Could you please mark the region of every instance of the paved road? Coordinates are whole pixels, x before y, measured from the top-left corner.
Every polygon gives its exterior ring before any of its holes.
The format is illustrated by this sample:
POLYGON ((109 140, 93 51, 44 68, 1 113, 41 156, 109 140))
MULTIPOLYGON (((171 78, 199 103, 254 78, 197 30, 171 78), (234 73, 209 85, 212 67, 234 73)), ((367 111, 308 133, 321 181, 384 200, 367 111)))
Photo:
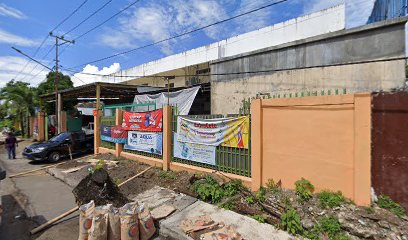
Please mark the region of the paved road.
MULTIPOLYGON (((75 206, 75 203, 71 187, 51 176, 44 171, 39 171, 26 176, 6 179, 1 182, 0 191, 1 200, 4 210, 2 217, 0 228, 0 240, 6 240, 19 239, 19 240, 32 239, 28 233, 32 228, 45 222, 65 212, 75 206)), ((8 160, 3 146, 0 146, 0 163, 7 171, 7 175, 34 169, 49 165, 49 163, 43 163, 31 162, 21 157, 21 150, 32 142, 24 141, 19 144, 16 160, 8 160)))

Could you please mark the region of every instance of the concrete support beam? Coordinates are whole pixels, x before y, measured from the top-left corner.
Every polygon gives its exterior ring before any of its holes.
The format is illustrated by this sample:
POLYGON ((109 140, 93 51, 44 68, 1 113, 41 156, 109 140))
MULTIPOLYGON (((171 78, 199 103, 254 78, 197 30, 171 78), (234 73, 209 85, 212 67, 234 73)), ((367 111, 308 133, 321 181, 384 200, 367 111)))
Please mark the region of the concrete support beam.
POLYGON ((170 168, 171 158, 172 153, 171 151, 172 131, 172 110, 171 106, 167 106, 163 107, 163 170, 167 172, 170 168))
POLYGON ((251 174, 252 180, 251 187, 252 191, 257 191, 261 187, 262 183, 262 166, 263 162, 262 155, 262 99, 257 99, 252 101, 251 106, 251 116, 252 120, 251 127, 251 174))
POLYGON ((96 109, 94 112, 94 153, 96 156, 99 152, 99 148, 101 144, 100 127, 100 118, 102 114, 101 110, 99 109, 101 108, 100 103, 100 86, 98 83, 96 86, 96 109))
POLYGON ((354 134, 354 196, 354 200, 357 205, 366 206, 370 206, 371 202, 371 163, 371 97, 370 93, 364 93, 360 94, 355 94, 354 134))
POLYGON ((57 133, 61 133, 63 131, 62 128, 62 123, 61 125, 62 121, 61 122, 62 113, 61 115, 62 107, 63 107, 61 94, 59 92, 58 96, 58 100, 57 102, 58 106, 57 110, 58 108, 57 114, 56 112, 58 121, 57 126, 58 126, 57 133))
MULTIPOLYGON (((123 109, 117 108, 116 109, 116 117, 115 121, 117 126, 118 126, 122 125, 123 119, 123 109)), ((115 146, 115 156, 118 158, 123 150, 123 144, 116 143, 115 146)))

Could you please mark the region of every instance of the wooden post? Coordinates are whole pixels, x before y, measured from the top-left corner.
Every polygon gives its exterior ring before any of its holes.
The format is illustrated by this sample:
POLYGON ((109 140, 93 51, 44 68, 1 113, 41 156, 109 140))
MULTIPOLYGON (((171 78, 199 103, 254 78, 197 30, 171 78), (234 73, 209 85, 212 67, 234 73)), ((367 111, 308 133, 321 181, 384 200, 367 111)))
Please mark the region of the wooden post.
POLYGON ((99 148, 101 143, 100 128, 100 118, 102 113, 100 110, 100 85, 98 84, 96 84, 96 109, 94 113, 94 153, 96 156, 99 152, 99 148))
POLYGON ((43 112, 39 112, 37 113, 38 123, 38 139, 36 140, 40 141, 40 142, 45 140, 45 134, 49 134, 46 132, 45 131, 46 128, 45 123, 46 125, 45 117, 45 113, 43 112))
POLYGON ((62 132, 66 132, 67 130, 67 112, 65 111, 60 111, 59 124, 58 126, 60 127, 60 131, 62 132))
POLYGON ((172 132, 172 111, 171 106, 164 106, 163 111, 163 170, 167 172, 170 168, 171 158, 172 152, 171 152, 172 132))
POLYGON ((251 176, 252 180, 251 189, 253 191, 257 191, 262 185, 262 138, 262 99, 257 99, 252 101, 251 106, 251 176))
MULTIPOLYGON (((123 110, 120 108, 116 108, 116 120, 115 124, 118 126, 120 126, 122 125, 123 117, 123 110)), ((115 155, 116 157, 120 157, 120 155, 123 150, 123 144, 116 143, 115 146, 115 155)))

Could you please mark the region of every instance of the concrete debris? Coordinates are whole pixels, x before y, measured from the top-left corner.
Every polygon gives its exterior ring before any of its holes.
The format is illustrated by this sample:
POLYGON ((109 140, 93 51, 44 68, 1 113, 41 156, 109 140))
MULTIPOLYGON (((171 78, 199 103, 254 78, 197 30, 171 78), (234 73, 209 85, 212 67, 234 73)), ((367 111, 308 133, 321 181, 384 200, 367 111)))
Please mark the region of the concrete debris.
POLYGON ((156 208, 151 211, 151 214, 154 220, 159 220, 165 218, 171 214, 175 211, 177 210, 174 206, 165 204, 165 205, 160 206, 156 208))
POLYGON ((208 215, 202 215, 198 216, 183 220, 180 225, 180 226, 182 230, 186 233, 195 232, 206 229, 211 228, 218 225, 218 224, 213 221, 208 215))
POLYGON ((202 235, 201 235, 200 239, 205 240, 241 240, 243 239, 241 235, 237 232, 236 228, 232 226, 224 226, 224 227, 215 231, 206 233, 202 235))

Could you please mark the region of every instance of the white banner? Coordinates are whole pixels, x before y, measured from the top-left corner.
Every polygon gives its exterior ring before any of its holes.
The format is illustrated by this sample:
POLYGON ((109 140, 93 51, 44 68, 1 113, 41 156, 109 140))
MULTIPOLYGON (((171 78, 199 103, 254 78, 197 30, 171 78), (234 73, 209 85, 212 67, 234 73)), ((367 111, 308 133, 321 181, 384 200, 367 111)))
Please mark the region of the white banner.
POLYGON ((224 146, 238 148, 248 148, 249 133, 250 123, 249 116, 211 119, 195 119, 187 117, 178 116, 177 121, 177 140, 181 142, 185 142, 208 145, 217 146, 221 145, 224 146))
POLYGON ((174 138, 174 148, 173 153, 175 158, 176 157, 182 159, 203 163, 205 164, 216 165, 215 159, 216 155, 216 147, 214 146, 205 145, 190 143, 181 142, 177 141, 177 139, 175 135, 174 138))
MULTIPOLYGON (((185 89, 178 91, 174 92, 170 92, 169 98, 169 102, 171 106, 177 106, 179 116, 180 115, 188 115, 191 107, 198 92, 201 87, 193 87, 191 88, 185 89)), ((168 93, 166 92, 156 94, 152 95, 144 94, 146 95, 136 95, 134 101, 135 104, 145 104, 153 102, 157 103, 156 104, 156 109, 159 109, 168 104, 168 93)), ((144 112, 152 110, 150 105, 150 110, 147 106, 145 107, 137 107, 132 107, 132 112, 144 112)))
POLYGON ((162 133, 152 132, 144 132, 132 131, 128 131, 128 139, 127 144, 124 145, 124 149, 140 151, 155 154, 162 155, 162 146, 163 138, 162 133))

